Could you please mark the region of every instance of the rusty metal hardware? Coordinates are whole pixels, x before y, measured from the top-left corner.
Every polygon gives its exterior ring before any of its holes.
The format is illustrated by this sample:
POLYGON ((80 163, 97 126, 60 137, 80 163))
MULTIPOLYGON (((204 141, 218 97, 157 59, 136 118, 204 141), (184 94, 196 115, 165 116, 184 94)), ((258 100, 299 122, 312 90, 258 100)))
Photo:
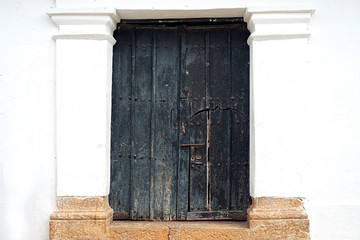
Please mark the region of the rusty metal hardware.
POLYGON ((179 146, 184 147, 195 147, 204 146, 207 144, 203 144, 202 143, 198 144, 182 144, 179 146))
POLYGON ((195 157, 193 156, 191 157, 190 162, 192 164, 198 165, 202 165, 203 164, 202 160, 202 156, 200 155, 195 155, 195 157))
MULTIPOLYGON (((193 168, 194 165, 201 165, 203 164, 202 160, 202 156, 200 155, 191 155, 190 162, 193 168)), ((192 149, 193 151, 193 146, 192 149)))
POLYGON ((205 144, 181 144, 181 147, 190 147, 190 162, 193 168, 194 165, 201 165, 203 164, 202 160, 202 156, 200 155, 195 155, 195 147, 205 146, 205 144))

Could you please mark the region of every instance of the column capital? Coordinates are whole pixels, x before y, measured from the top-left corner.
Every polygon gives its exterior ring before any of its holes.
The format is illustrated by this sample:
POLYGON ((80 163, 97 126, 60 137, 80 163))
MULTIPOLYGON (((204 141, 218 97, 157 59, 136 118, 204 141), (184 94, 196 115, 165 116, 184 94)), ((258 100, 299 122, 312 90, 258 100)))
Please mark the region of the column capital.
POLYGON ((309 23, 312 15, 315 11, 314 9, 294 8, 291 9, 287 8, 276 9, 260 8, 247 8, 244 17, 245 22, 247 22, 251 34, 248 40, 249 45, 254 41, 272 40, 281 39, 310 38, 310 32, 308 28, 309 23))
POLYGON ((121 20, 117 13, 115 8, 95 8, 93 9, 55 9, 47 13, 51 18, 54 23, 59 27, 59 32, 53 36, 53 39, 72 39, 95 40, 108 40, 111 44, 115 44, 115 40, 113 37, 113 31, 115 30, 117 22, 121 20))

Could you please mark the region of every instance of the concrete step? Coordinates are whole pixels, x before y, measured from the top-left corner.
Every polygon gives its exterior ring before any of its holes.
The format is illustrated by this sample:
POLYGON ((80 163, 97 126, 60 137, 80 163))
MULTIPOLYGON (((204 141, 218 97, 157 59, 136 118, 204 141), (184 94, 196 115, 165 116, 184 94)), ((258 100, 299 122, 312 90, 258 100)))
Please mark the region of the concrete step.
POLYGON ((152 240, 219 240, 224 239, 249 240, 249 229, 246 221, 180 221, 162 222, 140 221, 115 221, 110 224, 109 234, 111 240, 152 240))

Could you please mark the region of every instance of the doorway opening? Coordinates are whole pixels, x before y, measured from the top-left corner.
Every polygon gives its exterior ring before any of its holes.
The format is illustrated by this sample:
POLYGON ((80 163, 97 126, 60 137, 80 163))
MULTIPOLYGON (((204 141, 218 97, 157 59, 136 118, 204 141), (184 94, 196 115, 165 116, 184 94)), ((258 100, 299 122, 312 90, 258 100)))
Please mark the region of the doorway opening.
POLYGON ((130 20, 122 20, 114 34, 116 41, 113 54, 112 117, 111 128, 111 174, 110 205, 114 210, 114 219, 153 220, 161 221, 178 220, 245 220, 247 209, 251 202, 249 192, 249 47, 246 42, 250 34, 242 18, 226 19, 147 20, 138 21, 130 20))

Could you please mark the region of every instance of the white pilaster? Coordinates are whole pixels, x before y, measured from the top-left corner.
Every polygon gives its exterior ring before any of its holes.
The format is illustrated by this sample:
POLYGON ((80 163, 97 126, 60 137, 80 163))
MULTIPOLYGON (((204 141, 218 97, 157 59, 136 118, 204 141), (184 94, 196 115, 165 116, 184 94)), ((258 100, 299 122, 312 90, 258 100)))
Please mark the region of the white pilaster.
POLYGON ((297 154, 303 150, 303 144, 299 139, 305 139, 303 130, 299 126, 304 118, 304 96, 302 92, 297 91, 305 79, 308 60, 308 44, 310 33, 308 26, 313 10, 303 9, 253 9, 249 8, 246 12, 244 18, 252 35, 247 39, 250 46, 251 86, 250 100, 251 106, 250 172, 250 191, 252 197, 264 197, 268 196, 285 197, 305 197, 303 182, 305 166, 304 159, 300 158, 305 154, 297 154))
POLYGON ((110 136, 112 53, 112 47, 115 42, 113 32, 119 19, 115 9, 58 9, 48 14, 54 23, 58 25, 60 31, 53 37, 56 41, 56 135, 57 167, 57 196, 105 196, 109 194, 110 162, 110 136))

